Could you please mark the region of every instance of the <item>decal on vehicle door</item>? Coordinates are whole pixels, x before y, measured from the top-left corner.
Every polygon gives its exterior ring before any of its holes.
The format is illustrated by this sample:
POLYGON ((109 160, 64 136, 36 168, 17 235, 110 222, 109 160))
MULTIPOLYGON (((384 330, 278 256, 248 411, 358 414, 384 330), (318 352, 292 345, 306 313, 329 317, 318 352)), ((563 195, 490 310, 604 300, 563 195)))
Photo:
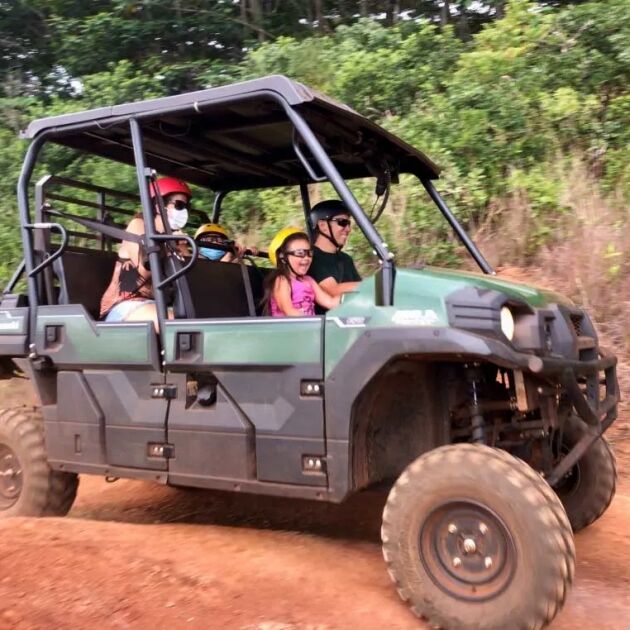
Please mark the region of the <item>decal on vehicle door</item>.
POLYGON ((402 310, 396 311, 392 317, 393 323, 400 325, 431 326, 437 324, 441 321, 436 312, 431 309, 420 310, 402 310))
POLYGON ((327 319, 335 322, 339 328, 362 328, 366 326, 370 319, 369 317, 357 316, 349 316, 345 317, 331 317, 327 319))
POLYGON ((21 331, 23 321, 23 317, 14 317, 7 311, 0 311, 0 331, 21 331))

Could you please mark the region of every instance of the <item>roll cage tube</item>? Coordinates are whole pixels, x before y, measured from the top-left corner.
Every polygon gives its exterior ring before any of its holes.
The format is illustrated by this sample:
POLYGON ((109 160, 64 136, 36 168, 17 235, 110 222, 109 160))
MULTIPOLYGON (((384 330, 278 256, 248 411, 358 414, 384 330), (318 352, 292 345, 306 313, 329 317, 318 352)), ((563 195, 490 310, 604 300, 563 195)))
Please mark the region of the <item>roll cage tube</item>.
POLYGON ((29 208, 28 193, 27 187, 31 177, 37 157, 42 146, 50 134, 45 132, 32 141, 27 150, 18 180, 17 189, 18 207, 22 240, 24 253, 24 263, 29 301, 29 327, 28 331, 29 349, 31 350, 36 327, 38 299, 36 277, 31 273, 35 266, 32 230, 25 226, 31 224, 29 208))
POLYGON ((300 191, 304 215, 307 228, 307 232, 311 241, 314 241, 315 236, 313 227, 312 227, 310 219, 310 215, 311 207, 308 186, 305 182, 300 182, 300 191))
MULTIPOLYGON (((392 254, 361 208, 354 196, 306 122, 287 100, 277 92, 266 88, 246 95, 210 99, 164 109, 161 114, 182 115, 200 113, 207 108, 220 104, 239 103, 255 99, 269 98, 281 106, 339 196, 348 207, 357 224, 379 258, 382 264, 381 303, 386 306, 392 303, 395 268, 392 254)), ((18 200, 22 222, 29 223, 27 194, 26 190, 33 168, 34 161, 44 140, 51 136, 97 128, 103 123, 99 120, 91 120, 52 128, 43 132, 34 139, 28 150, 18 185, 18 200)), ((157 115, 153 109, 131 117, 127 115, 115 116, 108 120, 108 124, 130 123, 133 118, 136 131, 131 134, 139 140, 142 150, 142 139, 139 127, 139 121, 153 118, 157 115)), ((29 235, 23 230, 22 235, 28 272, 33 266, 33 250, 29 235)), ((138 176, 142 181, 140 189, 148 197, 144 158, 141 170, 136 163, 138 176)), ((37 304, 36 287, 33 277, 29 281, 29 298, 37 304)), ((136 144, 134 141, 134 158, 136 158, 136 144)))
POLYGON ((495 271, 465 231, 452 212, 437 191, 431 181, 422 177, 418 177, 426 190, 443 215, 454 230, 462 243, 485 274, 495 275, 495 271))
POLYGON ((151 271, 160 335, 164 335, 164 323, 167 314, 163 280, 164 280, 160 264, 160 242, 156 237, 153 209, 149 191, 149 180, 151 176, 151 171, 145 165, 143 142, 141 129, 138 120, 132 117, 129 121, 141 203, 144 222, 145 234, 148 246, 150 270, 151 271))
POLYGON ((220 217, 222 209, 222 203, 225 197, 229 191, 219 191, 216 195, 213 204, 213 209, 211 218, 211 222, 217 224, 220 222, 220 217))
POLYGON ((2 291, 3 295, 10 293, 12 293, 16 285, 21 278, 24 273, 25 269, 25 261, 23 258, 22 260, 14 272, 11 278, 5 287, 2 291))
MULTIPOLYGON (((304 141, 325 174, 324 178, 315 177, 318 181, 328 179, 339 196, 349 209, 357 224, 368 241, 374 249, 382 264, 382 275, 380 303, 385 306, 393 305, 393 301, 395 270, 394 256, 368 218, 315 135, 302 117, 285 99, 275 92, 265 90, 258 93, 250 94, 248 98, 259 97, 263 95, 268 96, 281 105, 293 125, 295 130, 304 141)), ((308 214, 310 210, 310 203, 306 184, 300 184, 303 206, 309 228, 308 214)), ((213 212, 213 220, 219 218, 222 198, 219 194, 215 200, 215 208, 213 212)), ((203 104, 197 104, 196 111, 203 109, 203 104)), ((298 152, 298 156, 304 164, 305 159, 298 152)), ((228 98, 222 102, 226 102, 238 99, 228 98)), ((294 135, 294 147, 298 141, 294 135)))
POLYGON ((361 207, 325 151, 317 138, 301 115, 280 97, 276 97, 282 104, 289 118, 336 191, 349 210, 364 235, 373 247, 382 264, 381 302, 383 306, 393 305, 395 266, 393 260, 393 255, 363 211, 361 207))

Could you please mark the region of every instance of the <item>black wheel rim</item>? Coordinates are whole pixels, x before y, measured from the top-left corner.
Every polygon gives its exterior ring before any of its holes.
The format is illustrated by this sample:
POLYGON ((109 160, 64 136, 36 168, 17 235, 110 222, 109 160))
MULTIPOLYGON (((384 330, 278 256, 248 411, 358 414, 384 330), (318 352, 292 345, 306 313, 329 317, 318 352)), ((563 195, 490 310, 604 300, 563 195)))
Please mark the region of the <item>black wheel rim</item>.
MULTIPOLYGON (((580 461, 578 460, 574 466, 570 468, 568 472, 562 477, 554 489, 557 494, 564 499, 568 498, 577 492, 580 486, 582 476, 580 466, 580 461)), ((561 461, 564 456, 571 450, 571 446, 562 444, 561 450, 561 456, 557 458, 556 465, 561 461)))
POLYGON ((6 445, 0 443, 0 509, 5 510, 12 506, 18 499, 22 490, 22 469, 19 460, 14 452, 6 445))
POLYGON ((480 602, 494 598, 506 589, 513 576, 516 564, 515 546, 509 531, 501 519, 490 509, 473 501, 458 500, 443 504, 431 512, 422 524, 419 535, 419 555, 424 568, 437 586, 447 594, 459 600, 480 602))
POLYGON ((570 469, 554 488, 558 495, 565 499, 577 493, 580 486, 581 475, 579 462, 570 469))

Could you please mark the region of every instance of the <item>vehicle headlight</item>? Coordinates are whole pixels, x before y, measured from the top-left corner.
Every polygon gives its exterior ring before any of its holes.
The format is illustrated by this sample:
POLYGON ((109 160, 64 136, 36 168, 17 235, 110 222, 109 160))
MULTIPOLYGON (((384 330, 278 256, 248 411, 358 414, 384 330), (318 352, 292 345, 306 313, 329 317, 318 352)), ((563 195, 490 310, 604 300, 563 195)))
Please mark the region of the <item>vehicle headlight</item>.
POLYGON ((512 341, 514 336, 515 328, 515 324, 513 315, 509 307, 505 306, 501 308, 500 315, 500 324, 502 333, 506 336, 508 340, 512 341))

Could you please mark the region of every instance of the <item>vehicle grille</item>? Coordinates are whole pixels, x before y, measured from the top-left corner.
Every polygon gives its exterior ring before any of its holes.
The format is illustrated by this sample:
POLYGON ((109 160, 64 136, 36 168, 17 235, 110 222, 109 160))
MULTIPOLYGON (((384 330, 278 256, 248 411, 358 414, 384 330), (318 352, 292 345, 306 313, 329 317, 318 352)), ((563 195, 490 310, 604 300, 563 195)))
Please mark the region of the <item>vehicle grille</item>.
POLYGON ((584 334, 582 326, 583 319, 583 315, 579 314, 570 314, 570 318, 573 328, 575 332, 578 337, 582 336, 584 334))

